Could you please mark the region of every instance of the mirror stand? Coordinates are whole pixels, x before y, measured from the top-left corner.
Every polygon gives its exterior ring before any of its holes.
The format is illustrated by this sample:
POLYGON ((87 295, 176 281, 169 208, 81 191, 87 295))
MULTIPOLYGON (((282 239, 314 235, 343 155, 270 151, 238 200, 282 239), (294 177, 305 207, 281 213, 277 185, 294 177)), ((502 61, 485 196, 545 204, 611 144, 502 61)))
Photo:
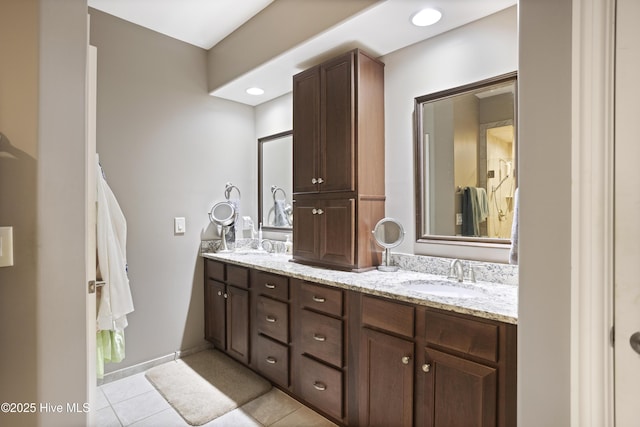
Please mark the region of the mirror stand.
POLYGON ((392 218, 383 218, 377 223, 372 232, 377 244, 384 248, 384 264, 377 267, 378 271, 389 272, 394 272, 398 270, 398 267, 390 265, 391 249, 400 245, 404 239, 405 232, 401 224, 396 220, 392 218))

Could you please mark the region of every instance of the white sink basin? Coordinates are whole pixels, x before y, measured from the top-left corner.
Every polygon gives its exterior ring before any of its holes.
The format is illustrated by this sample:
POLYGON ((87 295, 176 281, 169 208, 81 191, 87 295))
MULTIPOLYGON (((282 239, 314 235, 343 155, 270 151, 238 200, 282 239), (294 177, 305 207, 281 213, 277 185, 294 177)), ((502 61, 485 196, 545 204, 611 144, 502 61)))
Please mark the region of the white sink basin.
POLYGON ((402 285, 413 291, 436 296, 456 298, 471 298, 484 296, 483 292, 479 290, 456 285, 452 282, 428 281, 415 280, 402 283, 402 285))

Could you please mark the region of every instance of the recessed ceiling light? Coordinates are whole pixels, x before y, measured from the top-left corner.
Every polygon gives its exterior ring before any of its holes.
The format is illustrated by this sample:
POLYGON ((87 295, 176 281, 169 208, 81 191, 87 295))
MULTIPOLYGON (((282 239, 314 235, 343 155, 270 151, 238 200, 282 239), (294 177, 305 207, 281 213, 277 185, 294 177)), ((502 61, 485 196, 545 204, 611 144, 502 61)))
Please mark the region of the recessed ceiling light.
POLYGON ((260 95, 264 94, 264 90, 260 88, 256 87, 251 87, 246 90, 247 93, 251 95, 260 95))
POLYGON ((442 17, 442 13, 436 9, 426 8, 416 13, 412 16, 411 21, 414 25, 419 26, 427 26, 432 25, 439 21, 442 17))

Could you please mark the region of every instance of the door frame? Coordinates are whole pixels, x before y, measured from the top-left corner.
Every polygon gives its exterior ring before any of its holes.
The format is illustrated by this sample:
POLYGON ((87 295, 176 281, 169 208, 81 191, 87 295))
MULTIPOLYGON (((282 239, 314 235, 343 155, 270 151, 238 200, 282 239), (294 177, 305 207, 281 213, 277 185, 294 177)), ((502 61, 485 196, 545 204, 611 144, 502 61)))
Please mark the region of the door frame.
POLYGON ((610 338, 613 325, 614 229, 614 112, 615 14, 616 0, 582 0, 572 2, 573 11, 572 34, 572 171, 572 210, 571 251, 572 263, 571 288, 571 423, 573 427, 614 425, 614 357, 610 338))

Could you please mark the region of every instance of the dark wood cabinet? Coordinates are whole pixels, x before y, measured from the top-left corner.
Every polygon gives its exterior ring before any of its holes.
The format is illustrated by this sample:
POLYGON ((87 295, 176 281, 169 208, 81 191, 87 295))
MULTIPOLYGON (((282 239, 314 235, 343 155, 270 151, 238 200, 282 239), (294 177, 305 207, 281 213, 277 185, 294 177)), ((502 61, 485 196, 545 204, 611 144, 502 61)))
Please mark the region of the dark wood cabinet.
POLYGON ((359 426, 398 426, 411 427, 413 423, 414 368, 414 342, 391 335, 364 328, 361 333, 359 393, 359 426))
POLYGON ((230 266, 215 261, 207 260, 205 271, 205 288, 204 292, 205 304, 205 338, 214 344, 214 346, 240 361, 245 363, 249 363, 249 290, 228 284, 233 283, 244 287, 248 287, 247 279, 249 269, 230 266))
POLYGON ((294 205, 294 220, 293 230, 294 236, 299 235, 298 243, 294 250, 298 260, 315 261, 324 264, 349 268, 354 265, 355 253, 354 241, 355 237, 355 199, 345 199, 329 200, 300 198, 294 205))
POLYGON ((339 423, 346 424, 347 365, 345 336, 347 328, 344 309, 347 305, 348 293, 342 290, 328 287, 318 284, 295 279, 292 284, 294 310, 293 323, 294 331, 292 363, 294 367, 293 390, 295 394, 339 423))
POLYGON ((293 170, 294 212, 293 257, 297 262, 355 270, 363 269, 379 264, 380 254, 371 237, 371 230, 384 215, 384 65, 360 50, 354 50, 293 76, 293 170))
POLYGON ((419 381, 424 381, 424 401, 417 401, 417 409, 424 412, 424 425, 429 427, 444 426, 493 427, 498 426, 496 410, 498 406, 497 389, 497 368, 489 366, 429 348, 424 348, 424 362, 420 367, 418 374, 419 381))
POLYGON ((516 367, 517 329, 515 325, 398 301, 208 259, 205 270, 205 337, 218 348, 258 372, 280 388, 341 425, 373 426, 482 427, 510 427, 516 425, 516 367))
POLYGON ((508 427, 516 425, 516 363, 517 329, 514 325, 431 309, 420 309, 417 323, 417 341, 420 348, 417 370, 416 417, 418 425, 432 427, 444 426, 495 427, 508 427))
POLYGON ((213 279, 207 278, 205 281, 205 289, 204 293, 205 299, 205 338, 214 344, 216 348, 224 349, 226 344, 226 301, 224 297, 226 290, 226 285, 213 279))
POLYGON ((250 274, 252 297, 251 305, 254 316, 251 335, 253 344, 251 366, 257 371, 287 391, 290 386, 290 344, 291 338, 289 292, 289 281, 287 277, 260 271, 252 270, 250 274))
POLYGON ((415 307, 408 305, 370 296, 362 296, 360 323, 362 327, 360 333, 359 364, 359 426, 413 426, 414 370, 415 356, 414 330, 415 318, 415 307))

